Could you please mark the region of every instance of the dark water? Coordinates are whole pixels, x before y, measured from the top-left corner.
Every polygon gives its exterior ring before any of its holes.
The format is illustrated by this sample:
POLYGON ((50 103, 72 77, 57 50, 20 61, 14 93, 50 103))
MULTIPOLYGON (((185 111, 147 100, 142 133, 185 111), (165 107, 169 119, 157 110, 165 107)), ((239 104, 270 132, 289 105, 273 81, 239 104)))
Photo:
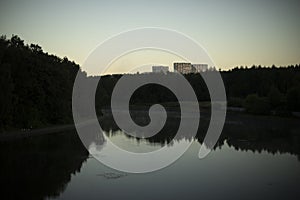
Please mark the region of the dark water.
POLYGON ((300 199, 300 141, 299 120, 278 118, 248 116, 244 115, 229 115, 223 132, 214 150, 205 158, 201 160, 197 156, 204 137, 207 124, 205 120, 196 138, 187 136, 177 141, 172 141, 172 135, 177 123, 175 119, 155 137, 148 139, 137 139, 129 137, 119 130, 110 118, 101 119, 101 123, 110 139, 120 147, 136 152, 145 152, 154 150, 159 148, 167 142, 171 145, 176 145, 189 141, 194 141, 187 152, 178 160, 170 166, 155 172, 143 174, 130 174, 116 171, 105 166, 89 155, 81 143, 74 130, 55 134, 39 136, 12 141, 1 142, 1 199, 300 199))

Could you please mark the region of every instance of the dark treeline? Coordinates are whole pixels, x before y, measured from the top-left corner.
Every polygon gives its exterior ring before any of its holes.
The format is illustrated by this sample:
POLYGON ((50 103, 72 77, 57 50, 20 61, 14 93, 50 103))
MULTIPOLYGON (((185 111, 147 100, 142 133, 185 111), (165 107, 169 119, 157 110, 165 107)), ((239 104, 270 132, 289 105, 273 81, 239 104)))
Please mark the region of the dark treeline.
POLYGON ((41 47, 35 44, 27 45, 18 36, 14 36, 10 39, 6 39, 4 35, 0 39, 0 88, 1 92, 0 103, 0 128, 14 127, 27 128, 44 126, 52 124, 72 123, 71 106, 71 98, 73 85, 79 66, 73 62, 69 61, 66 57, 62 59, 54 55, 50 55, 44 52, 41 47))
POLYGON ((253 66, 250 68, 246 68, 242 67, 233 69, 229 71, 225 71, 221 73, 225 84, 229 106, 244 106, 248 112, 258 114, 269 114, 271 109, 279 114, 288 114, 288 111, 300 111, 300 65, 293 65, 285 67, 277 67, 273 65, 272 67, 253 66))
MULTIPOLYGON (((36 44, 24 44, 24 41, 17 36, 13 35, 10 40, 3 36, 0 37, 0 88, 1 92, 0 99, 0 130, 5 130, 11 128, 31 128, 60 124, 72 123, 72 107, 71 109, 73 83, 80 66, 65 58, 61 58, 44 52, 40 46, 36 44)), ((229 106, 240 107, 244 107, 248 112, 258 114, 268 114, 272 111, 286 115, 292 111, 300 111, 300 65, 284 67, 266 67, 254 66, 250 68, 235 68, 229 71, 222 71, 221 74, 225 84, 229 106)), ((157 85, 145 85, 138 89, 131 98, 131 103, 134 105, 140 104, 170 102, 176 102, 176 97, 167 88, 157 85)), ((102 107, 110 105, 110 97, 113 90, 114 86, 122 75, 107 75, 101 77, 96 95, 96 109, 99 114, 102 107)), ((194 89, 199 101, 208 101, 210 100, 207 88, 200 74, 187 74, 185 76, 194 89)))
MULTIPOLYGON (((290 116, 291 112, 300 111, 300 65, 292 65, 285 67, 278 67, 274 66, 270 67, 253 66, 249 68, 238 67, 228 71, 221 71, 221 75, 223 79, 227 94, 228 106, 233 107, 243 107, 248 112, 254 114, 274 114, 282 116, 290 116)), ((176 102, 177 100, 175 96, 166 88, 162 86, 154 84, 149 84, 143 86, 136 90, 131 98, 132 105, 150 103, 150 104, 157 103, 176 102)), ((108 106, 110 103, 110 97, 114 86, 122 75, 108 75, 101 78, 96 99, 101 99, 101 106, 108 106)), ((193 88, 199 101, 210 101, 209 93, 205 83, 200 74, 196 73, 197 74, 188 74, 184 75, 193 88)), ((146 75, 140 74, 135 76, 148 76, 146 75)), ((156 76, 167 76, 167 75, 163 74, 162 74, 156 76)), ((169 73, 170 76, 176 74, 172 73, 169 73)), ((203 73, 214 73, 209 71, 203 73)), ((175 105, 173 104, 165 104, 168 105, 175 105)))

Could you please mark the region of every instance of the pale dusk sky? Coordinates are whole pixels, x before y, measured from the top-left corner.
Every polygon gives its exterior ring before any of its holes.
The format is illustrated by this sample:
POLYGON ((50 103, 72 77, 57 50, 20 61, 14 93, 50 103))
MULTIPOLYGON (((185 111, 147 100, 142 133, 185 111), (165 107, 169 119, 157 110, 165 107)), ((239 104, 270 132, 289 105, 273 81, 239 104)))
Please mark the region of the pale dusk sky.
POLYGON ((300 1, 292 0, 283 1, 277 0, 214 0, 158 1, 154 0, 150 1, 138 0, 130 1, 89 1, 55 0, 50 1, 36 0, 2 0, 0 4, 0 34, 9 37, 13 34, 18 35, 28 43, 37 43, 47 52, 63 57, 65 56, 81 65, 89 54, 102 42, 108 38, 121 32, 142 27, 160 27, 178 31, 192 38, 205 48, 215 63, 217 68, 228 69, 236 66, 257 64, 266 65, 284 65, 300 63, 300 1))

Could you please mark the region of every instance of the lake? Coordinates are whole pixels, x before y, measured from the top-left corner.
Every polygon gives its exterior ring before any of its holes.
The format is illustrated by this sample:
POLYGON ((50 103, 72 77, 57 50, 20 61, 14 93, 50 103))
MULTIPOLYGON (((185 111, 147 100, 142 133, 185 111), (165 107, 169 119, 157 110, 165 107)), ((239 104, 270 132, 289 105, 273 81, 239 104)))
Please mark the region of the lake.
POLYGON ((165 145, 171 146, 192 141, 190 148, 175 162, 170 166, 154 172, 142 174, 134 174, 117 171, 105 166, 88 154, 74 130, 8 141, 1 141, 1 199, 158 199, 300 199, 300 138, 299 119, 293 119, 235 114, 229 113, 227 117, 225 127, 220 138, 213 151, 203 159, 198 159, 198 153, 203 140, 208 123, 204 119, 196 137, 184 137, 172 142, 177 123, 176 119, 169 122, 158 135, 145 139, 137 139, 127 135, 119 129, 110 117, 100 118, 100 123, 106 134, 116 145, 133 152, 149 152, 160 148, 165 145))

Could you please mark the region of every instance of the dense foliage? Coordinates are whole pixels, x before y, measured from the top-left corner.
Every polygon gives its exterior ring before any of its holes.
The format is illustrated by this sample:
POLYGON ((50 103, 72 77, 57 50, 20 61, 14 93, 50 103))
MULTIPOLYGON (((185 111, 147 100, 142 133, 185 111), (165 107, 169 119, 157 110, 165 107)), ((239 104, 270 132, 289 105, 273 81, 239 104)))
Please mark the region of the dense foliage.
POLYGON ((300 65, 293 65, 285 67, 277 67, 273 65, 272 67, 253 66, 250 68, 246 68, 242 67, 233 69, 229 71, 225 71, 221 73, 225 84, 229 105, 236 106, 243 105, 249 112, 259 114, 268 114, 272 110, 282 114, 288 111, 300 111, 300 65), (252 106, 250 105, 252 101, 252 106))
MULTIPOLYGON (((253 66, 249 68, 238 67, 228 71, 221 71, 222 76, 226 90, 228 106, 235 107, 244 107, 247 112, 254 114, 272 114, 288 116, 291 111, 300 111, 300 66, 298 65, 284 67, 267 67, 253 66)), ((153 84, 149 84, 139 88, 133 95, 131 99, 132 104, 156 103, 171 102, 177 101, 176 97, 169 90, 162 86, 153 84)), ((199 101, 210 101, 209 93, 205 83, 202 78, 201 75, 196 73, 197 74, 188 74, 184 75, 193 88, 199 101)), ((99 90, 97 97, 103 101, 100 102, 104 105, 110 105, 110 96, 114 86, 122 75, 114 75, 100 78, 103 82, 102 89, 99 90)), ((161 76, 169 76, 167 75, 161 74, 161 76)), ((134 75, 138 77, 143 75, 134 75)), ((207 73, 212 73, 208 71, 207 73)))
MULTIPOLYGON (((13 35, 10 40, 1 35, 0 42, 0 88, 1 92, 0 99, 0 130, 6 129, 11 127, 22 128, 40 127, 55 124, 63 124, 72 122, 72 114, 71 101, 73 84, 77 73, 80 68, 79 66, 65 57, 63 59, 56 56, 45 53, 39 45, 35 44, 26 45, 18 36, 13 35)), ((242 67, 220 72, 225 84, 229 106, 244 106, 248 112, 256 114, 268 114, 274 110, 280 113, 285 113, 291 111, 300 111, 300 65, 283 67, 268 67, 254 66, 250 68, 242 67)), ((176 101, 175 96, 163 86, 155 85, 145 85, 136 91, 132 97, 131 102, 133 104, 172 102, 176 101)), ((96 108, 98 111, 104 106, 109 106, 110 102, 110 97, 114 87, 121 75, 107 75, 101 77, 96 96, 96 108)), ((200 74, 187 74, 185 76, 194 89, 199 101, 208 101, 210 100, 207 88, 200 74)))
POLYGON ((4 128, 9 127, 20 127, 24 128, 37 127, 52 124, 60 124, 72 122, 71 107, 71 97, 74 79, 79 68, 79 66, 73 62, 69 61, 66 57, 62 59, 56 56, 44 53, 41 47, 35 44, 27 45, 18 36, 14 36, 8 41, 3 35, 0 39, 0 89, 2 93, 0 99, 0 127, 4 128))

